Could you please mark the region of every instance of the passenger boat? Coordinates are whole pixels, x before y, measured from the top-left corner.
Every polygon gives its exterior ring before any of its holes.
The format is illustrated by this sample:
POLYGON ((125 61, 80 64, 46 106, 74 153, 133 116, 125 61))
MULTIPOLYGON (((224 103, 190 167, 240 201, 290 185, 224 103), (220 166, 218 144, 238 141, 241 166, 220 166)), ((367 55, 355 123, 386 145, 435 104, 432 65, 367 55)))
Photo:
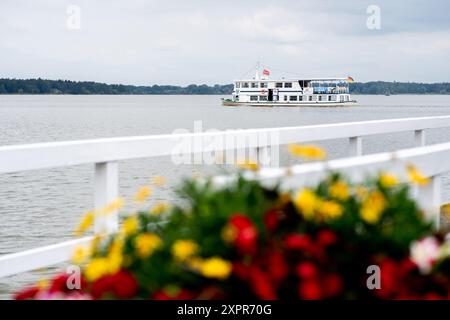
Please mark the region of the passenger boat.
POLYGON ((269 79, 270 71, 266 69, 263 70, 261 78, 259 75, 259 68, 257 68, 255 76, 251 78, 235 80, 231 99, 222 99, 223 106, 250 106, 273 107, 277 106, 290 107, 296 107, 300 106, 315 107, 348 106, 355 105, 356 101, 352 99, 349 90, 349 82, 354 82, 352 77, 341 78, 333 77, 313 78, 269 79))

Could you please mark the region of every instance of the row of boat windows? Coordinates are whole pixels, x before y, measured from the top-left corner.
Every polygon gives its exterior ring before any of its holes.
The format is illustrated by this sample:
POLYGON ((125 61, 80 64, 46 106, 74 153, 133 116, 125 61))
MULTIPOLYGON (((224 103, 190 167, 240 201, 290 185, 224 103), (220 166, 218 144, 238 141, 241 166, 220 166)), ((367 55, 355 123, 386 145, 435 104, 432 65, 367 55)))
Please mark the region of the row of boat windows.
MULTIPOLYGON (((268 87, 268 83, 264 82, 237 82, 236 84, 236 88, 266 88, 268 87)), ((291 82, 277 82, 275 85, 276 88, 291 88, 293 87, 293 83, 291 82)))
MULTIPOLYGON (((299 96, 293 95, 289 96, 285 95, 284 97, 284 101, 289 101, 293 102, 302 101, 336 101, 336 95, 314 95, 302 96, 304 95, 299 96)), ((263 95, 259 96, 255 95, 251 95, 253 96, 250 96, 250 101, 268 101, 267 96, 263 95)), ((344 96, 346 97, 340 97, 347 101, 349 100, 348 96, 344 96)), ((276 101, 278 100, 278 96, 273 96, 274 100, 276 101)), ((238 96, 235 97, 238 98, 238 96)))

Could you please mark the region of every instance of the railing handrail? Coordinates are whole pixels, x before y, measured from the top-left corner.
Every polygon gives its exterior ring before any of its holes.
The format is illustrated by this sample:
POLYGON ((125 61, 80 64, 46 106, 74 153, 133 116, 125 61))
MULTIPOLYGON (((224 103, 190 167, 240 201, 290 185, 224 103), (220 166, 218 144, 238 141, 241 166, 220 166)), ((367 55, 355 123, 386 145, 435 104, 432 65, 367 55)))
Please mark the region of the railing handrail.
MULTIPOLYGON (((445 143, 422 147, 362 156, 338 159, 322 162, 309 163, 292 166, 288 168, 263 168, 257 173, 247 173, 246 177, 250 179, 258 179, 267 184, 281 181, 281 187, 290 190, 315 184, 326 175, 328 171, 340 171, 354 181, 362 180, 368 174, 383 171, 398 175, 399 179, 406 180, 406 165, 411 164, 420 169, 425 176, 431 177, 431 181, 428 185, 418 188, 417 196, 420 204, 425 208, 429 219, 438 224, 440 200, 438 196, 429 199, 431 195, 440 195, 439 175, 445 172, 450 171, 450 143, 445 143), (449 161, 442 161, 447 158, 449 161)), ((30 270, 65 261, 69 259, 71 250, 78 244, 86 243, 92 238, 86 237, 56 244, 15 253, 0 256, 0 277, 30 270)), ((214 182, 219 186, 227 183, 234 176, 216 176, 214 182)))
MULTIPOLYGON (((319 141, 342 138, 347 138, 406 131, 417 131, 434 128, 450 127, 450 116, 438 116, 434 117, 424 117, 351 122, 292 127, 229 130, 216 132, 159 135, 68 141, 6 146, 0 146, 0 173, 4 173, 94 163, 100 163, 150 157, 165 156, 170 155, 177 144, 183 139, 201 139, 206 143, 215 137, 234 138, 259 134, 267 134, 276 133, 280 138, 276 141, 258 140, 254 147, 266 147, 270 145, 319 141)), ((192 144, 191 153, 204 152, 204 147, 202 143, 192 144)), ((216 151, 221 151, 229 149, 235 149, 225 145, 217 147, 216 151)))
MULTIPOLYGON (((265 182, 270 182, 283 176, 283 187, 296 187, 317 181, 329 170, 339 170, 354 179, 366 172, 385 170, 398 174, 401 178, 405 177, 404 167, 407 161, 420 168, 426 176, 431 176, 431 183, 417 189, 418 201, 426 210, 435 224, 438 225, 440 198, 440 185, 439 178, 442 173, 450 170, 450 143, 422 147, 425 143, 425 129, 450 127, 450 116, 413 118, 352 122, 293 127, 232 130, 216 132, 156 135, 152 136, 129 137, 5 146, 0 147, 0 173, 14 172, 91 163, 95 163, 95 209, 102 208, 118 196, 118 161, 130 159, 171 155, 174 147, 183 139, 206 139, 198 143, 193 143, 188 153, 206 152, 203 143, 207 143, 214 138, 238 138, 247 137, 257 134, 277 134, 277 141, 257 140, 255 145, 245 146, 255 148, 286 144, 342 138, 350 138, 350 155, 357 156, 362 154, 361 136, 408 131, 414 131, 416 148, 384 153, 299 165, 290 168, 290 175, 286 176, 286 168, 264 168, 258 174, 258 178, 265 182), (307 178, 308 182, 298 179, 299 175, 307 178)), ((0 277, 36 269, 68 260, 72 249, 79 244, 86 243, 90 238, 86 237, 15 253, 0 256, 0 277)), ((106 218, 96 218, 95 231, 115 232, 118 227, 118 212, 113 212, 106 218)), ((237 148, 224 144, 213 151, 224 151, 237 148)))

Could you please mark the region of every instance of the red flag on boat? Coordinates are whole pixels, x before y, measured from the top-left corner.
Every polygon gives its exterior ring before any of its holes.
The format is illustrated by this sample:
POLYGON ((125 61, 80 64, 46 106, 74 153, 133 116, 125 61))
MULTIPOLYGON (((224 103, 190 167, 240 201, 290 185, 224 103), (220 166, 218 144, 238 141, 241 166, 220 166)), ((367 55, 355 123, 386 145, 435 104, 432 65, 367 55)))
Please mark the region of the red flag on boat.
POLYGON ((270 71, 266 69, 263 70, 263 75, 268 76, 270 75, 270 71))

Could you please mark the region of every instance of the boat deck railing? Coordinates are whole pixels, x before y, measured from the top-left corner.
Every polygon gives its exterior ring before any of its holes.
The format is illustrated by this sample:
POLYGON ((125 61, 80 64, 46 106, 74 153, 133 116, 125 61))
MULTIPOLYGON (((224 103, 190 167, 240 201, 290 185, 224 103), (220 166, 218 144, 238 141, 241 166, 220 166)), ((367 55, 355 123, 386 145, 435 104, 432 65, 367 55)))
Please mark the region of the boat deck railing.
MULTIPOLYGON (((276 142, 265 139, 258 140, 250 147, 258 149, 272 148, 277 145, 344 138, 349 140, 349 157, 325 162, 308 163, 290 167, 288 175, 285 168, 263 168, 253 177, 268 183, 281 179, 283 188, 291 188, 315 183, 330 170, 341 171, 353 179, 362 179, 366 174, 383 170, 388 171, 402 178, 406 178, 405 163, 417 166, 426 176, 431 178, 431 183, 416 188, 417 200, 437 227, 439 223, 439 208, 441 204, 441 175, 450 170, 450 143, 425 146, 426 129, 450 127, 450 116, 426 117, 368 121, 293 127, 232 130, 215 132, 159 135, 31 144, 0 147, 0 174, 92 163, 95 167, 94 184, 94 202, 96 210, 102 208, 119 196, 119 161, 141 158, 148 158, 171 155, 181 139, 193 140, 191 154, 206 152, 208 142, 215 138, 227 139, 231 138, 248 140, 255 134, 277 134, 276 142), (362 137, 373 135, 413 131, 416 148, 368 155, 362 155, 362 137)), ((0 256, 0 278, 23 272, 45 267, 69 260, 74 247, 90 241, 92 237, 85 237, 0 256)), ((106 216, 96 217, 94 225, 94 233, 104 229, 108 232, 116 232, 119 226, 118 211, 106 216)), ((215 151, 224 151, 237 146, 225 145, 215 151)), ((228 177, 216 177, 216 183, 224 183, 228 177)))

